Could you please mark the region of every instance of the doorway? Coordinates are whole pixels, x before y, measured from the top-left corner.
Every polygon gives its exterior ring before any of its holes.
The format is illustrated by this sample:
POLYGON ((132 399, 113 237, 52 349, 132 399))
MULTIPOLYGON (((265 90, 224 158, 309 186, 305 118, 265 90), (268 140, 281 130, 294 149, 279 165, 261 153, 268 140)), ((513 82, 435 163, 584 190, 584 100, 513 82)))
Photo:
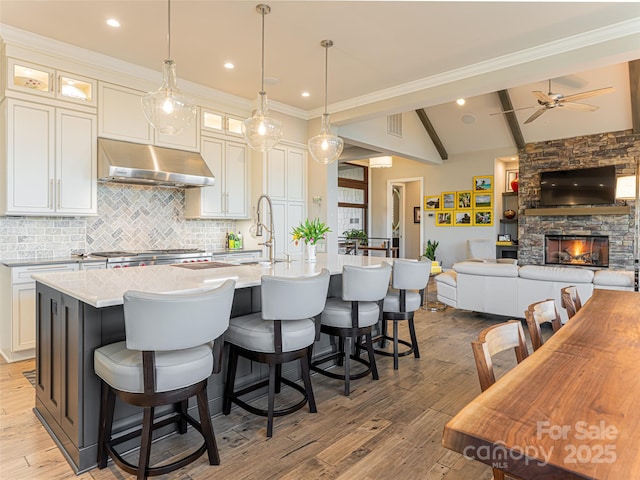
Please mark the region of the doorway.
POLYGON ((423 251, 423 222, 422 218, 423 208, 422 203, 423 195, 423 177, 392 179, 387 181, 387 236, 391 237, 393 246, 397 246, 400 258, 418 259, 423 251))

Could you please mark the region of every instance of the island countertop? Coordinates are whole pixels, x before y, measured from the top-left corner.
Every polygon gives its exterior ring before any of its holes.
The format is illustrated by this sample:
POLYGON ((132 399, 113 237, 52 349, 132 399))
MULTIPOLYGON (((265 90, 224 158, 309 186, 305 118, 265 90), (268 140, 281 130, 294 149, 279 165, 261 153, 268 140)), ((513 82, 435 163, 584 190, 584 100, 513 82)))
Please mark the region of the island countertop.
MULTIPOLYGON (((228 266, 192 270, 182 264, 135 267, 128 268, 37 274, 32 276, 35 280, 96 308, 100 308, 123 304, 123 293, 128 290, 135 290, 158 293, 174 293, 182 291, 199 290, 216 287, 228 279, 235 279, 237 288, 257 286, 264 275, 290 277, 309 276, 319 273, 323 268, 327 268, 331 274, 341 273, 343 265, 368 266, 377 265, 384 261, 391 263, 392 259, 382 257, 364 256, 318 254, 316 262, 297 260, 266 265, 262 262, 252 264, 240 265, 228 262, 228 266)), ((226 262, 214 262, 220 264, 226 262)))

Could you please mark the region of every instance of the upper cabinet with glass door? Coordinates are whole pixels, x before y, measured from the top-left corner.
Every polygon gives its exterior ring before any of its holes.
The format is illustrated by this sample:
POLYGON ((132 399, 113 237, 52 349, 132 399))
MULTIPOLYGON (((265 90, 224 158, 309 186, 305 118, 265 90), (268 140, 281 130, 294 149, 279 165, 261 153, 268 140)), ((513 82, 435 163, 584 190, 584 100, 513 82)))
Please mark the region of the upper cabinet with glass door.
POLYGON ((202 108, 202 130, 220 134, 227 134, 242 137, 242 119, 232 116, 228 114, 202 108))
POLYGON ((54 99, 68 101, 89 106, 96 106, 96 81, 85 77, 43 66, 9 58, 7 63, 8 69, 7 75, 8 79, 7 86, 10 90, 20 91, 25 93, 34 94, 54 99))

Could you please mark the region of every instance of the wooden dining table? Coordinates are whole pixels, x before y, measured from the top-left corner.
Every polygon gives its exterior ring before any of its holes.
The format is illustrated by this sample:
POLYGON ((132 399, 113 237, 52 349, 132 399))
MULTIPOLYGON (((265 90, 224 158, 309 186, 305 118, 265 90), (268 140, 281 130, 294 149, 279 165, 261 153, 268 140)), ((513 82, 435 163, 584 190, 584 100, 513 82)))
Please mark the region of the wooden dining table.
POLYGON ((523 479, 640 479, 640 293, 597 289, 577 314, 540 348, 465 407, 445 425, 442 444, 446 447, 523 479))

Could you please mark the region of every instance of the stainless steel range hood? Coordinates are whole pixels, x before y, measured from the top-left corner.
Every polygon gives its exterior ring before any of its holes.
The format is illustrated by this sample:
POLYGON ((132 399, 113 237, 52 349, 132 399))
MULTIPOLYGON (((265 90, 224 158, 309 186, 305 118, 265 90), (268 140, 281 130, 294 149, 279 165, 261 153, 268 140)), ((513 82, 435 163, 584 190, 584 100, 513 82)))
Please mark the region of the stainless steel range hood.
POLYGON ((98 138, 98 181, 145 185, 151 185, 186 188, 214 185, 215 178, 199 153, 191 152, 102 138, 98 138))

